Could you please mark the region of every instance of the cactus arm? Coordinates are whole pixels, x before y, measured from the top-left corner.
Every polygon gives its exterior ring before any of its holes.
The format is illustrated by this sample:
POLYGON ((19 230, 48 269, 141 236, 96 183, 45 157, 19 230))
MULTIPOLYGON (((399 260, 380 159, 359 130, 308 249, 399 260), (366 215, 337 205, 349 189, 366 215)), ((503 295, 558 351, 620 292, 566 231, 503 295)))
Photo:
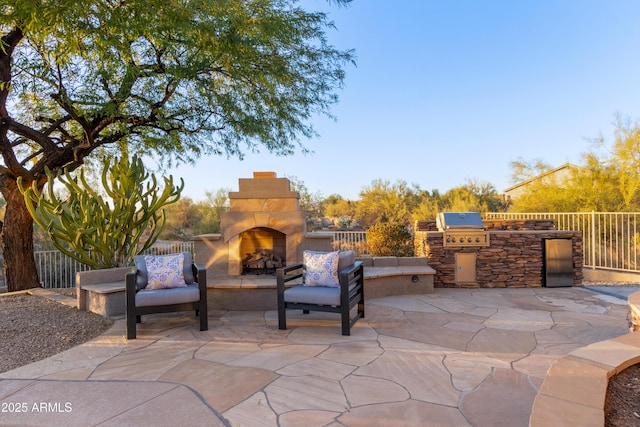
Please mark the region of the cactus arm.
POLYGON ((46 190, 39 192, 35 183, 26 189, 20 179, 18 183, 30 214, 36 223, 46 230, 55 246, 64 253, 77 260, 94 268, 105 268, 132 264, 134 256, 149 248, 157 239, 165 224, 164 206, 177 202, 184 187, 183 179, 179 186, 174 186, 173 177, 163 178, 164 185, 161 190, 155 175, 147 172, 141 159, 135 156, 130 160, 126 158, 116 159, 108 158, 104 160, 101 181, 106 197, 101 197, 87 180, 82 170, 78 176, 71 176, 68 171, 58 171, 55 175, 49 170, 45 171, 48 178, 46 190), (62 197, 54 192, 54 181, 64 185, 67 195, 62 197))

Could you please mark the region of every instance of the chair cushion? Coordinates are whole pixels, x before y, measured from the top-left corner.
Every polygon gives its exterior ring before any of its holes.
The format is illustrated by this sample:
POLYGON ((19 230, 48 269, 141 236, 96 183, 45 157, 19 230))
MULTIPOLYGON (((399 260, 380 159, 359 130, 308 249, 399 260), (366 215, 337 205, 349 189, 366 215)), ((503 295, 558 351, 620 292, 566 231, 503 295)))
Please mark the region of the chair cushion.
MULTIPOLYGON (((284 291, 284 302, 334 306, 339 307, 340 305, 340 287, 325 287, 319 286, 313 287, 301 285, 299 285, 289 288, 284 291)), ((349 287, 349 292, 351 292, 358 284, 354 284, 349 287)))
POLYGON ((340 305, 340 287, 312 286, 299 285, 285 290, 284 293, 284 298, 285 302, 338 306, 340 305))
POLYGON ((175 304, 194 302, 199 301, 200 297, 199 285, 197 283, 193 283, 181 288, 159 289, 154 290, 148 289, 143 289, 136 293, 135 298, 135 303, 136 307, 151 306, 175 304))
POLYGON ((350 250, 348 251, 341 251, 339 254, 338 272, 339 272, 352 265, 355 263, 356 255, 354 250, 350 250))
MULTIPOLYGON (((134 262, 138 272, 136 278, 136 286, 138 290, 145 288, 148 282, 148 275, 147 264, 145 259, 145 255, 139 255, 134 257, 134 262)), ((192 267, 193 261, 191 252, 185 252, 181 254, 184 256, 183 263, 183 277, 186 284, 194 283, 194 277, 192 267)))
POLYGON ((305 286, 316 286, 339 287, 338 273, 339 255, 338 251, 326 253, 305 250, 303 253, 303 263, 305 275, 305 286))

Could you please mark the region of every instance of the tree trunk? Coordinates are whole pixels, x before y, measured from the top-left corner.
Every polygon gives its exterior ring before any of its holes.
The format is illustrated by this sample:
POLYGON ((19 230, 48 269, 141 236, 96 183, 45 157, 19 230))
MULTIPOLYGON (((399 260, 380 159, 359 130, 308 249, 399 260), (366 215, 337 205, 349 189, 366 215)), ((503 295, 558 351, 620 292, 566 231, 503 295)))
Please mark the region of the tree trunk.
POLYGON ((6 211, 4 221, 0 233, 0 245, 4 259, 5 277, 5 283, 9 292, 29 289, 40 286, 37 273, 34 256, 33 233, 33 220, 26 207, 23 197, 14 180, 6 180, 7 185, 1 189, 6 202, 6 211))

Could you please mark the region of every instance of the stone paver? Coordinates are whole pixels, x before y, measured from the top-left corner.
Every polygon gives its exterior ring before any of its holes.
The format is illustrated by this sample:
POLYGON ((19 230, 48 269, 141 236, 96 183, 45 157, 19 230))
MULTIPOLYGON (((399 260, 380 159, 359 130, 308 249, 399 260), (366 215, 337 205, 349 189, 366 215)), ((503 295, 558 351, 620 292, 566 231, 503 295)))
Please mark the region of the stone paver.
POLYGON ((385 379, 403 386, 410 394, 412 398, 443 405, 455 406, 460 396, 460 392, 453 387, 450 374, 443 364, 443 356, 413 352, 405 352, 389 351, 380 356, 376 361, 355 371, 354 375, 363 375, 385 379))
POLYGON ((572 402, 567 401, 559 405, 557 399, 544 395, 537 395, 535 404, 539 407, 536 413, 536 418, 531 420, 530 427, 546 427, 550 426, 567 427, 579 426, 584 427, 602 427, 604 418, 604 410, 592 408, 572 402))
POLYGON ((355 427, 386 427, 398 425, 410 427, 439 426, 469 426, 470 424, 456 408, 444 406, 413 400, 409 400, 405 402, 382 404, 356 408, 338 418, 340 425, 355 427))
POLYGON ((470 391, 474 389, 486 379, 490 376, 494 369, 498 368, 509 369, 510 365, 509 363, 495 358, 485 357, 477 354, 459 353, 447 355, 444 359, 444 364, 451 375, 453 385, 457 390, 464 391, 470 391))
POLYGON ((338 343, 333 345, 317 357, 320 359, 324 359, 354 366, 362 366, 371 362, 384 352, 383 348, 377 340, 375 341, 358 341, 351 343, 338 343))
POLYGON ((240 403, 260 389, 277 379, 277 375, 270 371, 254 368, 241 368, 219 364, 212 362, 194 359, 183 363, 170 369, 159 379, 168 382, 181 383, 187 385, 198 392, 207 402, 216 402, 215 408, 222 412, 240 403))
POLYGON ((583 404, 593 407, 604 408, 604 395, 599 393, 594 393, 593 390, 606 390, 607 384, 607 371, 604 367, 589 363, 585 363, 572 357, 561 358, 556 364, 554 364, 551 368, 541 389, 542 393, 567 401, 583 404))
POLYGON ((467 394, 461 403, 460 410, 469 422, 476 427, 493 427, 497 425, 506 426, 527 426, 531 410, 537 391, 526 375, 514 370, 498 368, 475 390, 467 394), (498 418, 496 414, 503 414, 498 418))
POLYGON ((528 375, 530 380, 539 387, 547 374, 547 372, 550 367, 558 358, 554 356, 533 354, 512 363, 513 368, 528 375))
POLYGON ((488 354, 502 359, 511 361, 520 359, 524 355, 531 353, 536 348, 536 342, 534 333, 530 332, 504 329, 500 328, 485 328, 473 336, 466 348, 469 351, 488 354))
POLYGON ((196 425, 223 426, 222 420, 200 399, 189 389, 183 385, 159 382, 96 382, 13 380, 0 381, 3 390, 6 384, 20 386, 18 390, 2 397, 2 402, 6 404, 0 420, 0 425, 11 426, 25 425, 48 426, 137 425, 182 425, 187 418, 196 425), (20 405, 19 410, 9 404, 20 405), (185 407, 184 402, 190 403, 185 407))
MULTIPOLYGON (((549 407, 549 418, 557 411, 548 396, 539 393, 550 365, 567 354, 576 359, 594 361, 596 376, 598 364, 618 363, 598 342, 627 334, 626 305, 581 288, 540 289, 436 289, 432 294, 371 299, 367 303, 367 317, 358 321, 348 337, 340 335, 339 318, 331 313, 290 314, 286 331, 277 330, 277 312, 209 311, 210 331, 200 332, 193 316, 188 313, 145 316, 138 328, 138 340, 126 341, 123 318, 102 337, 42 361, 0 374, 0 402, 50 403, 50 413, 36 412, 33 407, 22 413, 1 414, 0 425, 184 425, 186 419, 190 425, 271 426, 468 426, 527 426, 534 400, 549 407), (67 401, 73 410, 64 412, 67 401)), ((567 414, 557 414, 577 425, 588 425, 590 413, 565 395, 567 414)), ((614 343, 625 355, 639 352, 640 343, 621 339, 614 343)), ((554 370, 562 382, 563 369, 554 370)))
POLYGON ((274 411, 269 406, 266 396, 263 392, 258 392, 226 412, 225 417, 233 425, 252 427, 272 426, 277 425, 278 418, 274 411))
POLYGON ((277 414, 280 414, 296 410, 312 410, 329 411, 343 413, 348 407, 346 397, 339 381, 329 379, 312 375, 304 377, 289 377, 283 376, 276 380, 265 389, 270 405, 277 414))
POLYGON ((484 323, 487 328, 534 332, 543 330, 547 330, 554 326, 550 313, 542 310, 527 310, 510 308, 506 308, 489 317, 484 323))
POLYGON ((404 401, 410 398, 409 392, 401 385, 395 382, 379 378, 353 375, 345 379, 342 384, 351 407, 355 407, 373 404, 404 401))

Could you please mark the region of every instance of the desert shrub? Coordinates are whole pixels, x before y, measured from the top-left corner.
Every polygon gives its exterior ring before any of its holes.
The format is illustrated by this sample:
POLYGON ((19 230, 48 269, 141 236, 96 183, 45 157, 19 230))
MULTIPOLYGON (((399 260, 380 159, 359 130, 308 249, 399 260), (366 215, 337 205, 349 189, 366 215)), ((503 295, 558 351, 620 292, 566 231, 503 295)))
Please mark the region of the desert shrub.
POLYGON ((367 229, 367 244, 370 256, 394 256, 405 257, 414 255, 413 238, 407 227, 402 224, 384 223, 379 223, 367 229))

